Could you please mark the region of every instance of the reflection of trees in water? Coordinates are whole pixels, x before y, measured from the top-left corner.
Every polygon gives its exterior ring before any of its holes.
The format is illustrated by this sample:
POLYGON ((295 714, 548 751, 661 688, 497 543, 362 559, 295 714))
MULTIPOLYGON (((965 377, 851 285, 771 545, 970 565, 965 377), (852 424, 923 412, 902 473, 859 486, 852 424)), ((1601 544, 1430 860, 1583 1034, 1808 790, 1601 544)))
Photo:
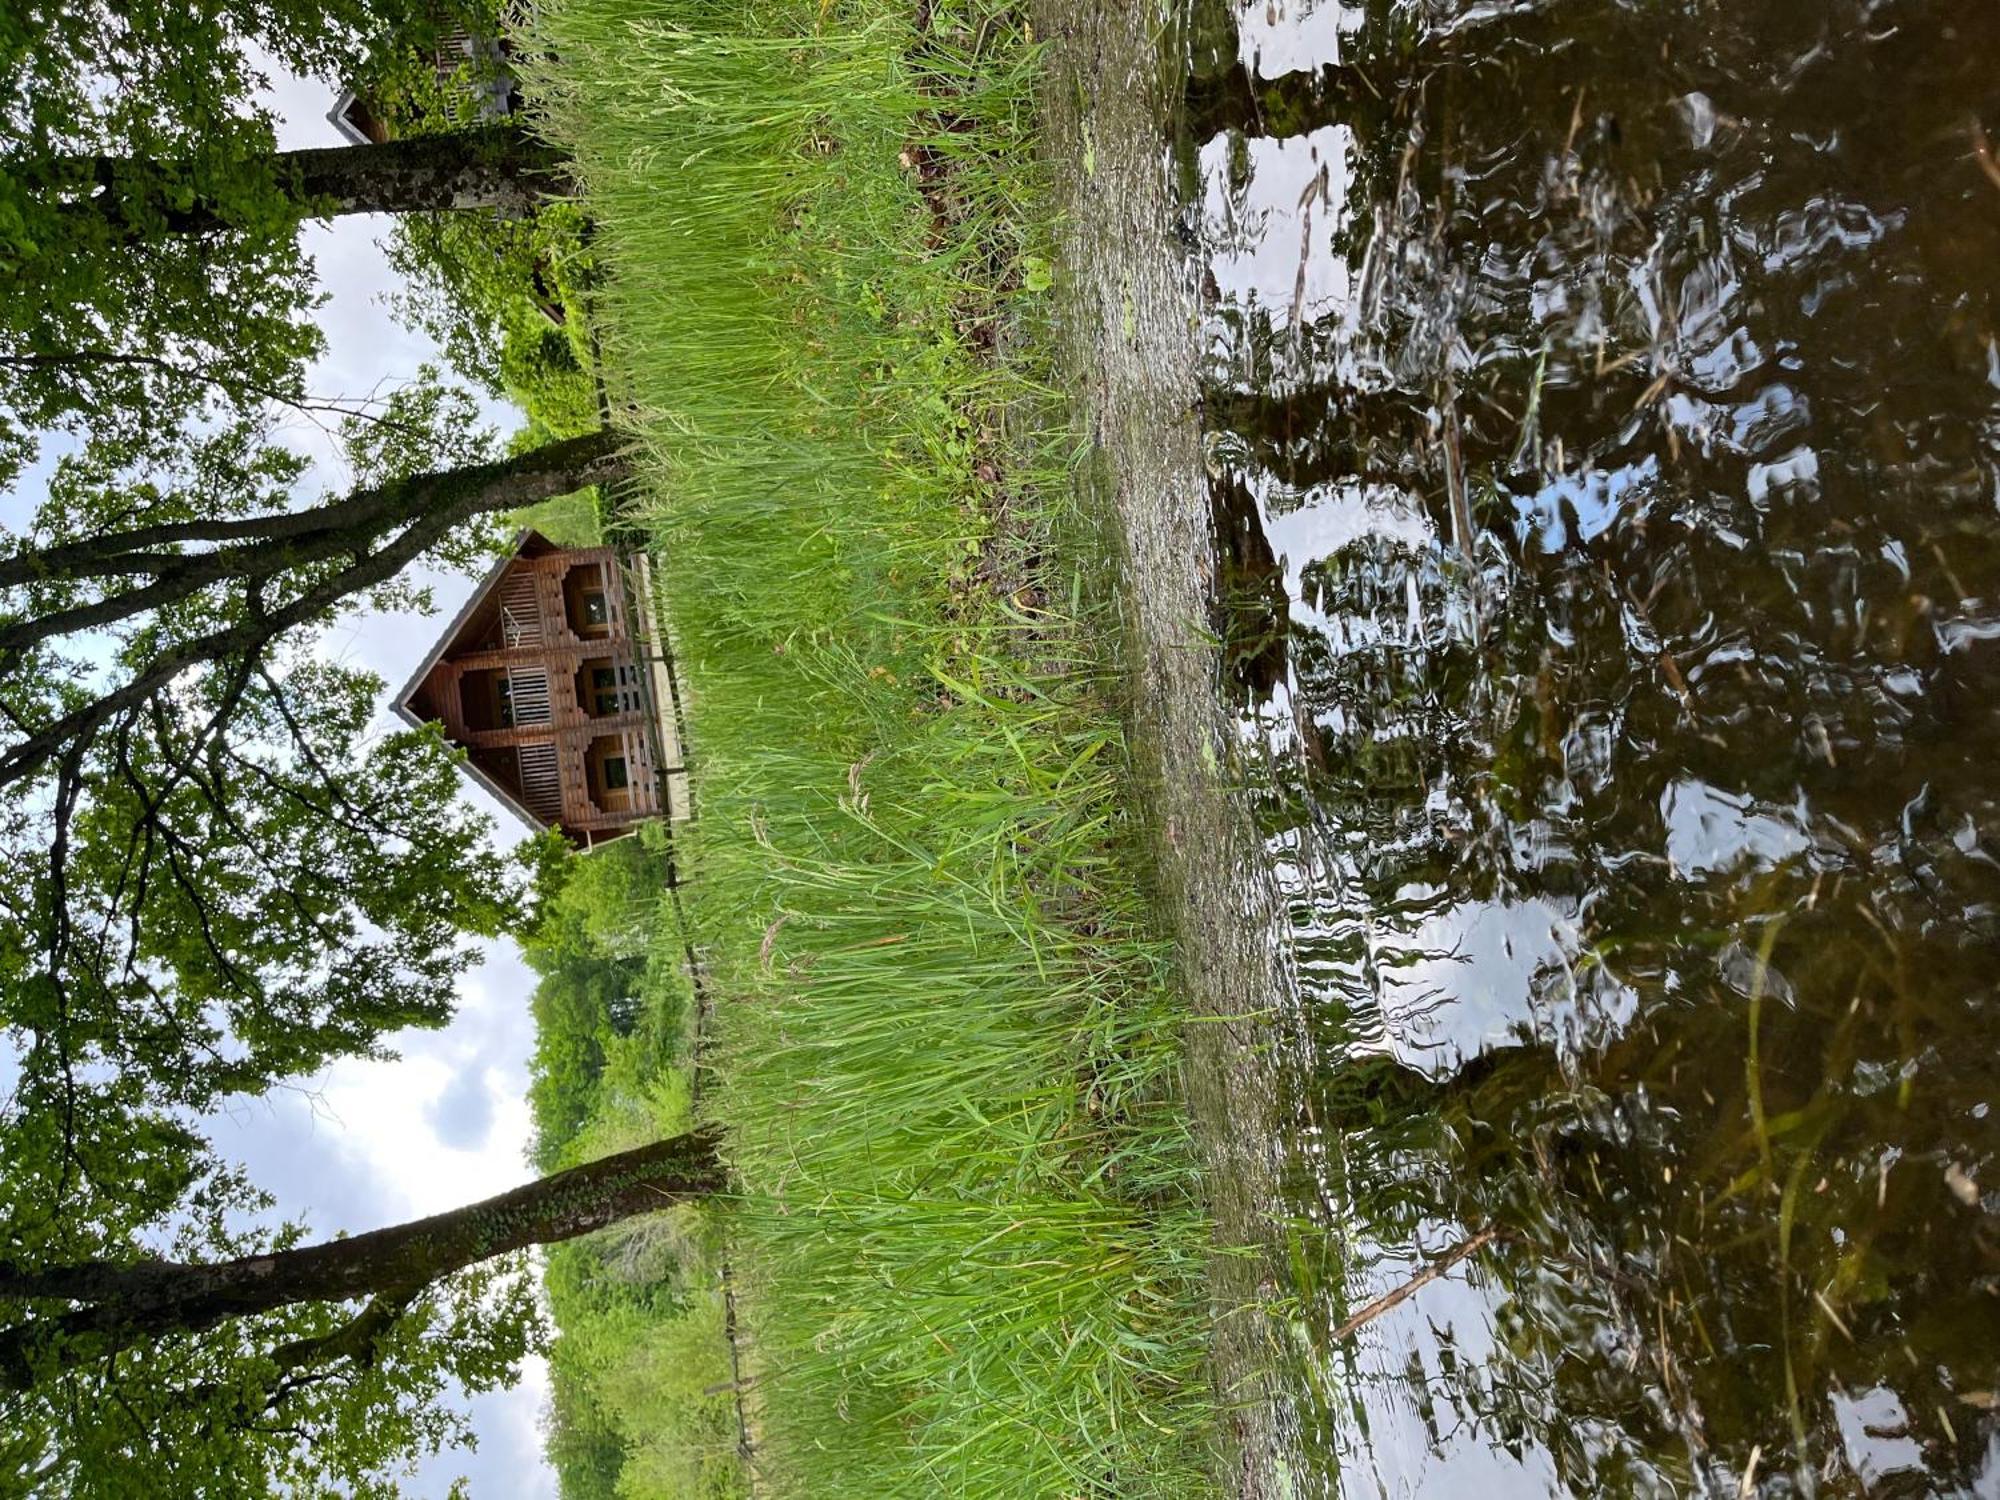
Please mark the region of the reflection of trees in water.
MULTIPOLYGON (((1539 1443, 1581 1493, 1641 1493, 1743 1470, 1754 1447, 1772 1490, 1852 1489, 1857 1404, 1866 1394, 1887 1484, 1990 1485, 2000 1326, 2000 1135, 1994 1050, 2000 625, 1994 266, 2000 265, 2000 197, 1972 157, 1967 120, 1999 121, 1999 12, 1951 5, 1793 7, 1770 0, 1743 8, 1554 6, 1445 29, 1446 14, 1373 6, 1340 69, 1261 88, 1268 119, 1353 130, 1340 250, 1357 269, 1355 305, 1305 328, 1217 293, 1235 381, 1210 410, 1242 443, 1219 485, 1285 508, 1327 503, 1356 481, 1402 489, 1429 513, 1433 546, 1368 537, 1292 567, 1293 597, 1269 597, 1281 561, 1246 534, 1235 545, 1262 632, 1237 687, 1284 703, 1263 811, 1271 837, 1303 844, 1292 899, 1316 1042, 1337 1065, 1302 1086, 1298 1106, 1341 1141, 1323 1214, 1361 1211, 1376 1244, 1435 1243, 1438 1226, 1505 1225, 1511 1240, 1484 1259, 1509 1360, 1430 1373, 1412 1396, 1439 1432, 1470 1416, 1488 1444, 1539 1443), (1482 971, 1440 935, 1440 895, 1452 911, 1559 911, 1565 930, 1478 1055, 1389 1051, 1444 1022, 1396 988, 1413 964, 1466 1005, 1482 971), (1476 540, 1469 559, 1454 549, 1442 425, 1455 422, 1476 540)), ((1219 67, 1197 85, 1197 122, 1239 108, 1243 74, 1219 67)), ((1313 1285, 1338 1305, 1339 1267, 1328 1261, 1313 1285)))

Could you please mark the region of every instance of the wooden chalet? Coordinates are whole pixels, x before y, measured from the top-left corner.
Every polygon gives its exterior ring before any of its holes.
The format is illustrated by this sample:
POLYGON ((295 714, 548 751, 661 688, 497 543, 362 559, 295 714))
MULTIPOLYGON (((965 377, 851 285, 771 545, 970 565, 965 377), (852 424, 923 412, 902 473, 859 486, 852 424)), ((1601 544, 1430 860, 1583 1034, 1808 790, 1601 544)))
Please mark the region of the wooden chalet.
POLYGON ((395 700, 395 710, 411 725, 437 721, 451 742, 465 750, 467 773, 534 828, 556 827, 584 848, 623 834, 648 817, 686 817, 685 776, 679 758, 671 679, 663 652, 656 649, 644 560, 625 565, 612 548, 564 549, 526 530, 481 583, 395 700))

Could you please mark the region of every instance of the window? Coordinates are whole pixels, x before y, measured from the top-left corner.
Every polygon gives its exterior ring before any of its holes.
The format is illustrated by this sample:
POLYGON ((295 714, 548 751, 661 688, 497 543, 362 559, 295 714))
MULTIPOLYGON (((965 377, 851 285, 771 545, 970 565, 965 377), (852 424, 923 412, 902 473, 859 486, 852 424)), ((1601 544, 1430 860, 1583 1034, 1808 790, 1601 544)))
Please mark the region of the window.
POLYGON ((495 678, 496 715, 499 726, 503 728, 512 728, 515 722, 512 698, 512 684, 508 675, 502 674, 495 678))
POLYGON ((582 596, 582 606, 584 623, 589 627, 605 626, 609 624, 609 606, 608 597, 603 591, 589 591, 582 596))
POLYGON ((592 670, 591 683, 595 714, 602 716, 618 713, 620 706, 620 697, 618 691, 618 676, 610 667, 600 667, 592 670))
POLYGON ((638 712, 644 708, 638 669, 632 665, 611 666, 586 663, 578 677, 578 704, 597 717, 638 712))
POLYGON ((628 784, 627 764, 623 757, 609 757, 602 762, 602 778, 605 791, 615 791, 625 789, 628 784))

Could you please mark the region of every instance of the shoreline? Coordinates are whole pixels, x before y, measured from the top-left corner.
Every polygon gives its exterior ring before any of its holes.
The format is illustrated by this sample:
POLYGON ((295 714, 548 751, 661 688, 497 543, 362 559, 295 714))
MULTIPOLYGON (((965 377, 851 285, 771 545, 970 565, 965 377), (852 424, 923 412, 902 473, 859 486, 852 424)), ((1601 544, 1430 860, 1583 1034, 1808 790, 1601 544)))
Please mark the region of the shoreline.
POLYGON ((1094 4, 1081 11, 1044 0, 1036 9, 1051 58, 1044 86, 1044 152, 1054 166, 1062 262, 1068 274, 1060 336, 1075 420, 1090 442, 1091 461, 1079 481, 1113 529, 1117 601, 1124 624, 1130 754, 1149 809, 1159 911, 1179 950, 1177 972, 1191 1012, 1183 1086, 1199 1146, 1216 1237, 1210 1268, 1214 1385, 1226 1409, 1222 1481, 1245 1500, 1288 1494, 1269 1352, 1280 1334, 1267 1313, 1263 1247, 1271 1235, 1263 1206, 1273 1197, 1271 1075, 1262 1060, 1274 1037, 1262 1013, 1290 988, 1277 932, 1280 914, 1249 809, 1230 789, 1234 741, 1214 690, 1219 652, 1208 627, 1214 566, 1199 411, 1198 292, 1185 249, 1172 238, 1162 122, 1170 110, 1161 41, 1128 6, 1094 4))
POLYGON ((838 16, 800 0, 752 28, 660 26, 626 10, 580 0, 542 18, 562 65, 536 80, 551 130, 571 148, 602 231, 608 352, 628 377, 651 502, 632 517, 656 546, 689 695, 701 814, 682 843, 697 947, 719 1003, 709 1116, 729 1122, 731 1268, 760 1374, 757 1443, 765 1481, 804 1493, 1212 1495, 1208 1223, 1182 1080, 1186 1022, 1146 878, 1145 797, 1127 772, 1117 703, 1116 618, 1060 535, 1097 519, 1075 516, 1070 422, 1052 409, 1055 342, 995 360, 1000 340, 1048 318, 1048 202, 1034 108, 1042 58, 1003 12, 926 10, 917 28, 890 2, 838 16))

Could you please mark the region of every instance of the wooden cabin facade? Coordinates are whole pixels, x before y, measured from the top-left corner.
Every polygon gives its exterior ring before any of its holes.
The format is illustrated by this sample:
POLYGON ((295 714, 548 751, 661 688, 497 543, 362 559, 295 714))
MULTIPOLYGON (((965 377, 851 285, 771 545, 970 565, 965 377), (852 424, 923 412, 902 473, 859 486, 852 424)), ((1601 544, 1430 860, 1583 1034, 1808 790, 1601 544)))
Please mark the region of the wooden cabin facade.
POLYGON ((533 827, 556 827, 584 847, 619 836, 647 817, 686 815, 669 674, 654 647, 644 571, 627 568, 611 548, 566 549, 525 531, 453 620, 394 704, 410 724, 437 721, 450 741, 466 751, 466 771, 533 827))

